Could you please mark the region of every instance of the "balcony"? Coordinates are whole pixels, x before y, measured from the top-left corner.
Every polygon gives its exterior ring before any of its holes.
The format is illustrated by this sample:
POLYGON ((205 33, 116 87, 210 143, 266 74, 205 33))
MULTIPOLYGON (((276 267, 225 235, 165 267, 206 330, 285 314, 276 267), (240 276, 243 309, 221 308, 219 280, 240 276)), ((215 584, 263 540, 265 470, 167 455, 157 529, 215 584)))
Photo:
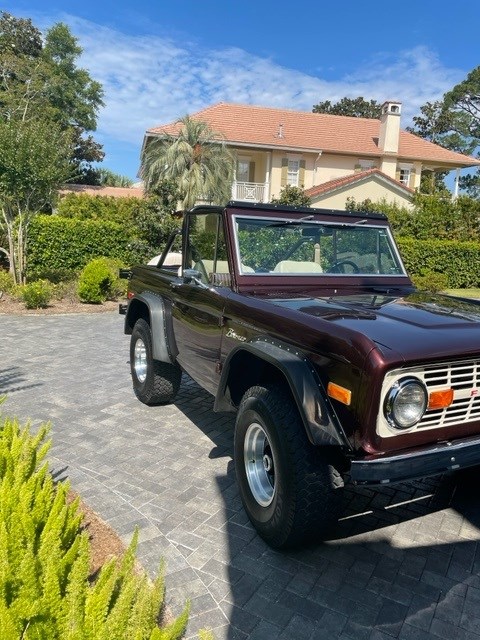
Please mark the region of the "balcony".
POLYGON ((234 182, 232 188, 232 199, 234 200, 250 202, 268 202, 268 183, 234 182))

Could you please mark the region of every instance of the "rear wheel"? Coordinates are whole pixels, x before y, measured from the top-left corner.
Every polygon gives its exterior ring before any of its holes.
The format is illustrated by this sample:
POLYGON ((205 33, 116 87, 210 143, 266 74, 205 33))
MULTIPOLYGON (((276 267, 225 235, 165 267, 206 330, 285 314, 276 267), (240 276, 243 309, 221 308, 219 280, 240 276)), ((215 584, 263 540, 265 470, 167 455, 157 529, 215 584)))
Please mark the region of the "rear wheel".
POLYGON ((132 379, 134 391, 139 400, 148 405, 152 405, 172 402, 178 391, 181 379, 181 370, 178 365, 154 360, 152 354, 152 338, 150 326, 144 319, 139 319, 135 324, 131 337, 130 350, 130 362, 132 379))
POLYGON ((263 539, 273 547, 280 548, 294 547, 313 540, 321 540, 337 520, 341 506, 343 479, 336 467, 328 460, 325 449, 314 447, 308 440, 297 409, 288 391, 278 387, 256 387, 251 388, 245 393, 239 409, 235 430, 235 468, 240 492, 245 509, 252 523, 263 539))

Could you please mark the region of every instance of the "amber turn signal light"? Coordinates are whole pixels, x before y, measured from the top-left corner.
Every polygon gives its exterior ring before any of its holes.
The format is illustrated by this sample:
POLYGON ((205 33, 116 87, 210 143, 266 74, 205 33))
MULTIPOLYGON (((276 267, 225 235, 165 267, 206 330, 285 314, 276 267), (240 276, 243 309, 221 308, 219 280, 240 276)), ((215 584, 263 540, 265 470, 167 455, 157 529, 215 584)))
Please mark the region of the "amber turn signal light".
POLYGON ((327 392, 330 397, 337 400, 345 405, 349 406, 351 402, 351 391, 341 386, 331 382, 328 382, 327 392))
POLYGON ((447 389, 445 390, 433 391, 429 394, 428 407, 429 410, 432 410, 445 408, 451 405, 453 401, 454 393, 453 389, 447 389))

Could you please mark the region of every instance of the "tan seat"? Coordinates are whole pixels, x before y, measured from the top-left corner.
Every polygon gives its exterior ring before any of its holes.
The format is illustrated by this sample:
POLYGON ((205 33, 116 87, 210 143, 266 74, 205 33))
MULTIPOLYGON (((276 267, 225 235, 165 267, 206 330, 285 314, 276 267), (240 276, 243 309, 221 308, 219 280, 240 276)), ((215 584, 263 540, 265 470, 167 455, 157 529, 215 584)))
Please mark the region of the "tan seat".
POLYGON ((273 271, 279 273, 322 273, 323 271, 321 265, 312 261, 298 261, 284 260, 279 262, 278 262, 273 271))

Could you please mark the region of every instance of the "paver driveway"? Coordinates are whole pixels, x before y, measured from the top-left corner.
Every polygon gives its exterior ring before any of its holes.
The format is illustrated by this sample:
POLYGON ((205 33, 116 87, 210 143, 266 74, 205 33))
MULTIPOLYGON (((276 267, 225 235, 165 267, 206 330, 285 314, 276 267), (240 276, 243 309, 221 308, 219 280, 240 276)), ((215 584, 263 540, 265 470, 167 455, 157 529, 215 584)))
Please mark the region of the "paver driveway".
POLYGON ((185 377, 177 401, 171 406, 148 408, 136 400, 131 389, 128 362, 128 337, 123 335, 123 319, 115 313, 71 316, 0 316, 0 392, 9 394, 3 412, 38 421, 53 421, 52 465, 72 482, 88 503, 128 541, 136 525, 142 530, 138 558, 153 575, 162 557, 167 560, 167 599, 176 613, 186 598, 192 598, 192 613, 187 636, 195 636, 198 629, 206 626, 215 629, 216 638, 288 639, 301 640, 373 638, 480 640, 480 470, 472 470, 461 475, 385 488, 380 491, 348 489, 346 512, 330 541, 293 553, 274 553, 255 535, 241 508, 231 463, 233 417, 212 413, 212 398, 185 377))

